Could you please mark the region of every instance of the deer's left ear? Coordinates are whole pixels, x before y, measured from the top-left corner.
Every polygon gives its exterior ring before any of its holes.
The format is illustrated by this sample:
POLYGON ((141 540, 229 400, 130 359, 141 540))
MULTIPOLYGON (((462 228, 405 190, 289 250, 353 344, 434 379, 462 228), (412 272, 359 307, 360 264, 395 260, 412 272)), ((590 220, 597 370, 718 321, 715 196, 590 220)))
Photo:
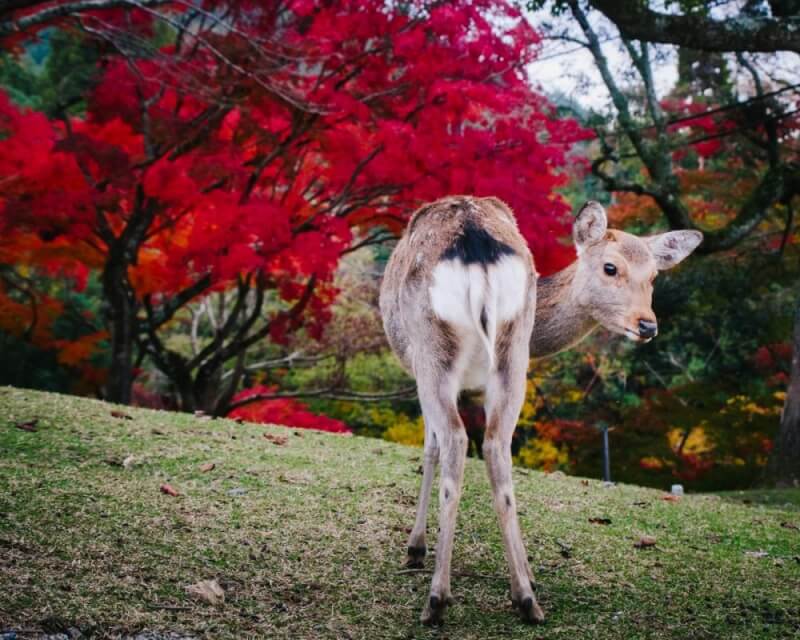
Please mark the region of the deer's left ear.
POLYGON ((703 233, 693 230, 682 230, 669 232, 644 238, 652 251, 659 271, 670 269, 687 257, 703 241, 703 233))

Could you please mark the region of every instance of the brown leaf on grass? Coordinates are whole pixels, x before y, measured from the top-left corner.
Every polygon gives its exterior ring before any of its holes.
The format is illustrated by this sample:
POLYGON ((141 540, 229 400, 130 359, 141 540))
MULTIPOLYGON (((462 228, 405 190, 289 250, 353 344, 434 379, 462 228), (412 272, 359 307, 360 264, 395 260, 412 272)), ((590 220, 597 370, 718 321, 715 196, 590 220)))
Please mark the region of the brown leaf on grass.
POLYGON ((216 465, 214 465, 216 464, 212 462, 210 463, 206 463, 200 466, 200 471, 204 473, 206 473, 214 470, 216 465))
POLYGON ((612 522, 610 518, 604 517, 592 517, 587 520, 593 524, 606 525, 610 525, 612 522))
POLYGON ((133 420, 133 417, 121 411, 117 410, 112 410, 110 413, 111 416, 115 418, 129 420, 133 420))
POLYGON ((681 498, 680 496, 671 494, 665 494, 667 495, 663 495, 661 499, 668 502, 679 502, 681 498))
POLYGON ((652 548, 656 546, 656 538, 649 536, 645 535, 640 537, 639 541, 634 543, 634 547, 639 549, 652 548))
POLYGON ((165 494, 174 497, 176 497, 180 495, 178 491, 173 487, 169 484, 165 483, 160 486, 160 491, 165 494))
POLYGON ((582 479, 581 481, 581 485, 584 486, 589 486, 589 480, 587 479, 582 479))
POLYGON ((282 446, 286 445, 288 441, 288 436, 280 436, 267 433, 264 433, 264 438, 275 445, 282 446))
POLYGON ((224 603, 225 599, 225 595, 223 590, 216 579, 201 581, 186 588, 187 592, 199 599, 211 605, 216 605, 224 603))
POLYGON ((17 429, 22 430, 28 432, 35 432, 39 431, 37 430, 38 419, 33 419, 25 422, 17 423, 14 425, 17 429))
POLYGON ((781 527, 786 528, 791 530, 800 531, 800 526, 797 525, 793 523, 787 522, 781 522, 780 525, 781 527))

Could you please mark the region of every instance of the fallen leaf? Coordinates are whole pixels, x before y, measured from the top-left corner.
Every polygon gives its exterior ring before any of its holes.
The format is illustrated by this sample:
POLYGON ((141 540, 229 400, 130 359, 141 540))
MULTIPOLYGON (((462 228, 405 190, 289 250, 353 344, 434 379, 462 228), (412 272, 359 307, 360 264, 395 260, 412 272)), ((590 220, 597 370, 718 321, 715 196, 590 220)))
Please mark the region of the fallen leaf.
POLYGON ((180 495, 178 491, 173 487, 166 483, 160 486, 160 491, 165 494, 174 497, 176 497, 180 495))
POLYGON ((290 472, 282 473, 279 477, 280 481, 291 484, 306 485, 312 483, 314 479, 310 473, 306 472, 290 472))
POLYGON ((612 522, 610 518, 602 517, 593 517, 588 519, 589 522, 593 524, 606 525, 610 525, 612 522))
POLYGON ((647 548, 651 548, 656 546, 656 538, 650 536, 644 535, 646 536, 641 536, 638 542, 634 543, 634 547, 641 549, 647 548))
POLYGON ((768 552, 761 550, 755 551, 745 551, 744 554, 746 557, 759 558, 763 558, 769 556, 768 552))
POLYGON ((38 419, 35 419, 24 422, 15 424, 15 428, 28 432, 36 432, 38 431, 37 427, 38 419))
POLYGON ((264 433, 264 438, 274 444, 279 446, 283 446, 287 444, 288 440, 288 436, 283 436, 273 435, 268 433, 264 433))
POLYGON ((668 502, 676 502, 680 501, 681 497, 677 495, 671 494, 667 494, 661 497, 661 499, 668 502))
POLYGON ((800 526, 797 525, 793 523, 787 522, 781 522, 780 526, 791 530, 800 531, 800 526))
POLYGON ((589 480, 585 479, 582 479, 581 482, 582 485, 585 486, 589 486, 589 480))
POLYGON ((113 410, 109 413, 112 417, 120 419, 133 420, 133 417, 121 411, 117 410, 113 410))
POLYGON ((206 473, 214 470, 216 465, 212 462, 213 463, 206 463, 200 466, 200 471, 204 473, 206 473))
POLYGON ((217 605, 225 602, 225 595, 223 590, 215 578, 212 580, 205 580, 189 586, 186 589, 189 593, 211 605, 217 605))

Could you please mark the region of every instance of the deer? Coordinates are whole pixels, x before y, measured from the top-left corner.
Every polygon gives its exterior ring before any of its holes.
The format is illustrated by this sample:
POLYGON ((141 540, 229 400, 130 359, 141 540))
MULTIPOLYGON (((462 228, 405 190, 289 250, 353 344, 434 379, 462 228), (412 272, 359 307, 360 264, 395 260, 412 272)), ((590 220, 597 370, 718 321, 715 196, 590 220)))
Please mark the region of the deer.
POLYGON ((534 580, 519 525, 512 475, 511 441, 524 400, 529 360, 547 357, 572 347, 600 326, 637 342, 648 342, 657 335, 657 321, 652 308, 653 282, 658 272, 675 267, 702 242, 702 232, 684 229, 643 237, 608 228, 607 214, 601 204, 590 200, 579 210, 571 229, 577 257, 568 267, 550 276, 540 278, 528 246, 518 228, 513 211, 496 197, 449 196, 423 206, 414 212, 387 262, 378 300, 388 343, 406 371, 415 379, 424 423, 422 478, 413 527, 408 540, 406 563, 409 568, 423 568, 426 551, 426 521, 437 464, 441 467, 439 487, 439 529, 430 592, 420 617, 422 624, 441 624, 447 606, 453 604, 450 575, 457 514, 462 489, 468 438, 456 405, 460 391, 482 390, 486 422, 482 450, 509 570, 512 603, 525 623, 542 623, 545 616, 534 594, 534 580))

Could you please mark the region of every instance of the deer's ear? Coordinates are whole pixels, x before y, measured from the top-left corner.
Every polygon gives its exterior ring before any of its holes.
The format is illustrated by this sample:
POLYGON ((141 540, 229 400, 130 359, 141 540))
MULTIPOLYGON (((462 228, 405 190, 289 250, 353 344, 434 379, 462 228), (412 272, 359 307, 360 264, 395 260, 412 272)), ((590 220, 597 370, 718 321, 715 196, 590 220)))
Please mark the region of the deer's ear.
POLYGON ((604 238, 607 230, 607 217, 604 208, 597 202, 593 201, 589 201, 580 210, 573 224, 573 238, 577 249, 580 251, 583 247, 596 243, 604 238))
POLYGON ((655 258, 658 270, 662 271, 672 268, 688 256, 703 241, 703 235, 700 231, 688 230, 682 230, 665 233, 645 238, 655 258))

